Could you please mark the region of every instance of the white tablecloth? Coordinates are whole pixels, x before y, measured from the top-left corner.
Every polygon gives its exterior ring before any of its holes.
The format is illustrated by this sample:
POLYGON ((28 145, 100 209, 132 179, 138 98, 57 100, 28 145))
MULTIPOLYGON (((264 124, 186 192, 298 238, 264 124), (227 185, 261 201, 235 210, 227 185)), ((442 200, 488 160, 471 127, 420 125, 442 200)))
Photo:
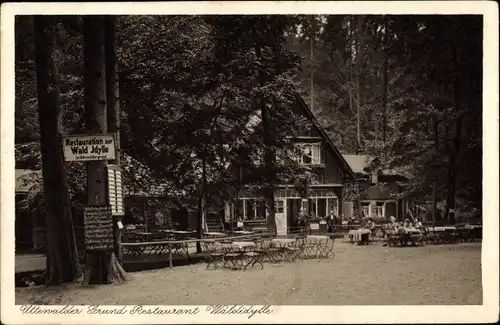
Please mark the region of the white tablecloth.
POLYGON ((309 235, 305 238, 307 238, 307 240, 328 240, 329 238, 328 236, 316 235, 309 235))
POLYGON ((294 243, 295 241, 295 239, 289 238, 276 238, 272 239, 272 242, 277 243, 287 244, 288 243, 294 243))
POLYGON ((368 235, 372 232, 368 229, 358 229, 354 230, 350 230, 349 233, 349 234, 353 236, 353 241, 356 242, 361 242, 362 240, 362 236, 364 235, 368 235))
POLYGON ((255 232, 247 231, 234 231, 235 234, 244 235, 249 235, 254 233, 255 232))
POLYGON ((256 245, 255 243, 251 242, 234 242, 231 244, 233 248, 240 249, 246 248, 249 247, 255 247, 256 245))
POLYGON ((456 227, 452 227, 448 226, 449 227, 445 226, 442 226, 444 227, 434 227, 433 230, 436 231, 445 231, 456 230, 456 227))
POLYGON ((224 237, 225 235, 225 233, 217 232, 207 232, 202 234, 208 236, 212 236, 216 237, 214 236, 224 237))

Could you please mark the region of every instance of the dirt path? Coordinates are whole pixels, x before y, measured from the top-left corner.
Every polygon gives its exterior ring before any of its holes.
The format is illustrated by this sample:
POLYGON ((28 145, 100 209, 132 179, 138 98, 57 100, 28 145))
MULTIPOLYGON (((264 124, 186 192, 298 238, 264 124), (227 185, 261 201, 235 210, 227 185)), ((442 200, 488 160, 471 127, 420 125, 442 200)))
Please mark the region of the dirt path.
POLYGON ((340 243, 335 247, 336 257, 326 260, 299 261, 275 265, 265 264, 264 271, 259 268, 245 271, 205 270, 205 264, 133 273, 134 280, 124 285, 112 285, 87 288, 75 285, 63 291, 59 289, 44 293, 42 288, 24 288, 16 290, 16 304, 27 303, 35 297, 38 303, 79 304, 144 304, 159 305, 198 304, 260 304, 347 305, 458 304, 482 304, 481 275, 481 244, 429 246, 417 248, 391 248, 378 245, 356 246, 340 243))

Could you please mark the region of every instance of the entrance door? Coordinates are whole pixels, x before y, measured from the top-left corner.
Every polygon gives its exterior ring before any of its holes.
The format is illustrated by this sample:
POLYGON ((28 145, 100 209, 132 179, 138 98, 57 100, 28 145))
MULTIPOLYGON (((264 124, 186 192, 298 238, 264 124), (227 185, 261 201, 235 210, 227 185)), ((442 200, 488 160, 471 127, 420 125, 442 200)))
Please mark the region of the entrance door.
POLYGON ((275 219, 276 223, 277 235, 286 235, 287 233, 287 225, 286 204, 286 200, 282 199, 277 199, 275 202, 275 219))

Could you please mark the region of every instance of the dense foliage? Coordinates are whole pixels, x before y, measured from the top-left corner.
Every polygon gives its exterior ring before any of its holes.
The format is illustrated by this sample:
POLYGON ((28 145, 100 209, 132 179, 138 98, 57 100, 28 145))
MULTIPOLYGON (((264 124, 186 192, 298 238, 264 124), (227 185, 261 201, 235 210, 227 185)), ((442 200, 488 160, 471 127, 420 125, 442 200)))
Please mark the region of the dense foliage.
MULTIPOLYGON (((209 202, 226 195, 233 178, 227 167, 231 162, 254 168, 254 184, 259 188, 280 181, 293 181, 292 176, 308 172, 293 164, 288 153, 291 146, 290 139, 302 121, 289 108, 294 101, 294 88, 309 100, 312 91, 313 110, 339 149, 348 152, 360 150, 379 156, 388 167, 399 169, 410 178, 408 193, 421 200, 429 200, 434 185, 438 198, 450 207, 457 203, 460 209, 472 210, 481 208, 481 156, 482 78, 482 22, 479 16, 332 16, 125 16, 118 19, 118 51, 120 78, 121 136, 128 190, 148 189, 154 183, 167 184, 168 194, 199 195, 201 190, 210 197, 209 202), (278 153, 287 164, 280 164, 270 158, 272 153, 278 153), (256 167, 251 163, 260 159, 265 163, 256 167), (249 126, 256 119, 264 122, 249 126)), ((19 168, 39 168, 39 161, 35 157, 39 140, 35 83, 32 19, 23 15, 16 20, 16 139, 19 168)), ((82 127, 83 99, 83 48, 81 17, 59 17, 55 59, 60 70, 62 122, 64 132, 76 132, 82 127)), ((83 167, 71 163, 69 171, 73 201, 85 202, 83 167)))
POLYGON ((480 157, 482 152, 482 16, 423 16, 318 16, 303 38, 292 37, 293 47, 298 49, 308 68, 295 79, 304 96, 309 98, 313 93, 314 110, 338 147, 349 152, 360 151, 378 156, 388 168, 395 168, 410 179, 406 194, 423 201, 431 201, 434 185, 437 200, 446 209, 455 209, 455 202, 460 211, 478 214, 481 207, 482 166, 480 157), (314 53, 311 57, 311 35, 314 53), (314 82, 310 84, 312 73, 314 82))

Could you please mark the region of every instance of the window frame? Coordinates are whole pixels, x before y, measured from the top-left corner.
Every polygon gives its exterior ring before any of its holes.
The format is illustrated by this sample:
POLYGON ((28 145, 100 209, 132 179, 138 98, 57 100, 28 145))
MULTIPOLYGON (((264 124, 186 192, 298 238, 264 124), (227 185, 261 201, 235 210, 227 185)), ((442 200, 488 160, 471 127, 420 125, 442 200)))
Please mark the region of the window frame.
POLYGON ((362 202, 361 205, 362 211, 364 216, 368 216, 371 217, 371 211, 370 207, 371 205, 370 203, 366 203, 362 202), (367 212, 369 213, 366 213, 367 212))
POLYGON ((297 159, 298 163, 301 165, 311 166, 318 165, 322 165, 323 163, 323 156, 324 156, 322 148, 322 143, 299 143, 298 146, 301 152, 301 153, 297 159), (304 161, 304 157, 306 156, 310 157, 311 162, 309 163, 305 163, 304 161), (308 149, 312 150, 310 156, 305 154, 305 150, 307 150, 308 149))
POLYGON ((385 212, 386 202, 384 202, 378 201, 380 202, 376 202, 376 216, 379 217, 385 218, 385 212), (379 211, 381 212, 379 215, 379 211))

